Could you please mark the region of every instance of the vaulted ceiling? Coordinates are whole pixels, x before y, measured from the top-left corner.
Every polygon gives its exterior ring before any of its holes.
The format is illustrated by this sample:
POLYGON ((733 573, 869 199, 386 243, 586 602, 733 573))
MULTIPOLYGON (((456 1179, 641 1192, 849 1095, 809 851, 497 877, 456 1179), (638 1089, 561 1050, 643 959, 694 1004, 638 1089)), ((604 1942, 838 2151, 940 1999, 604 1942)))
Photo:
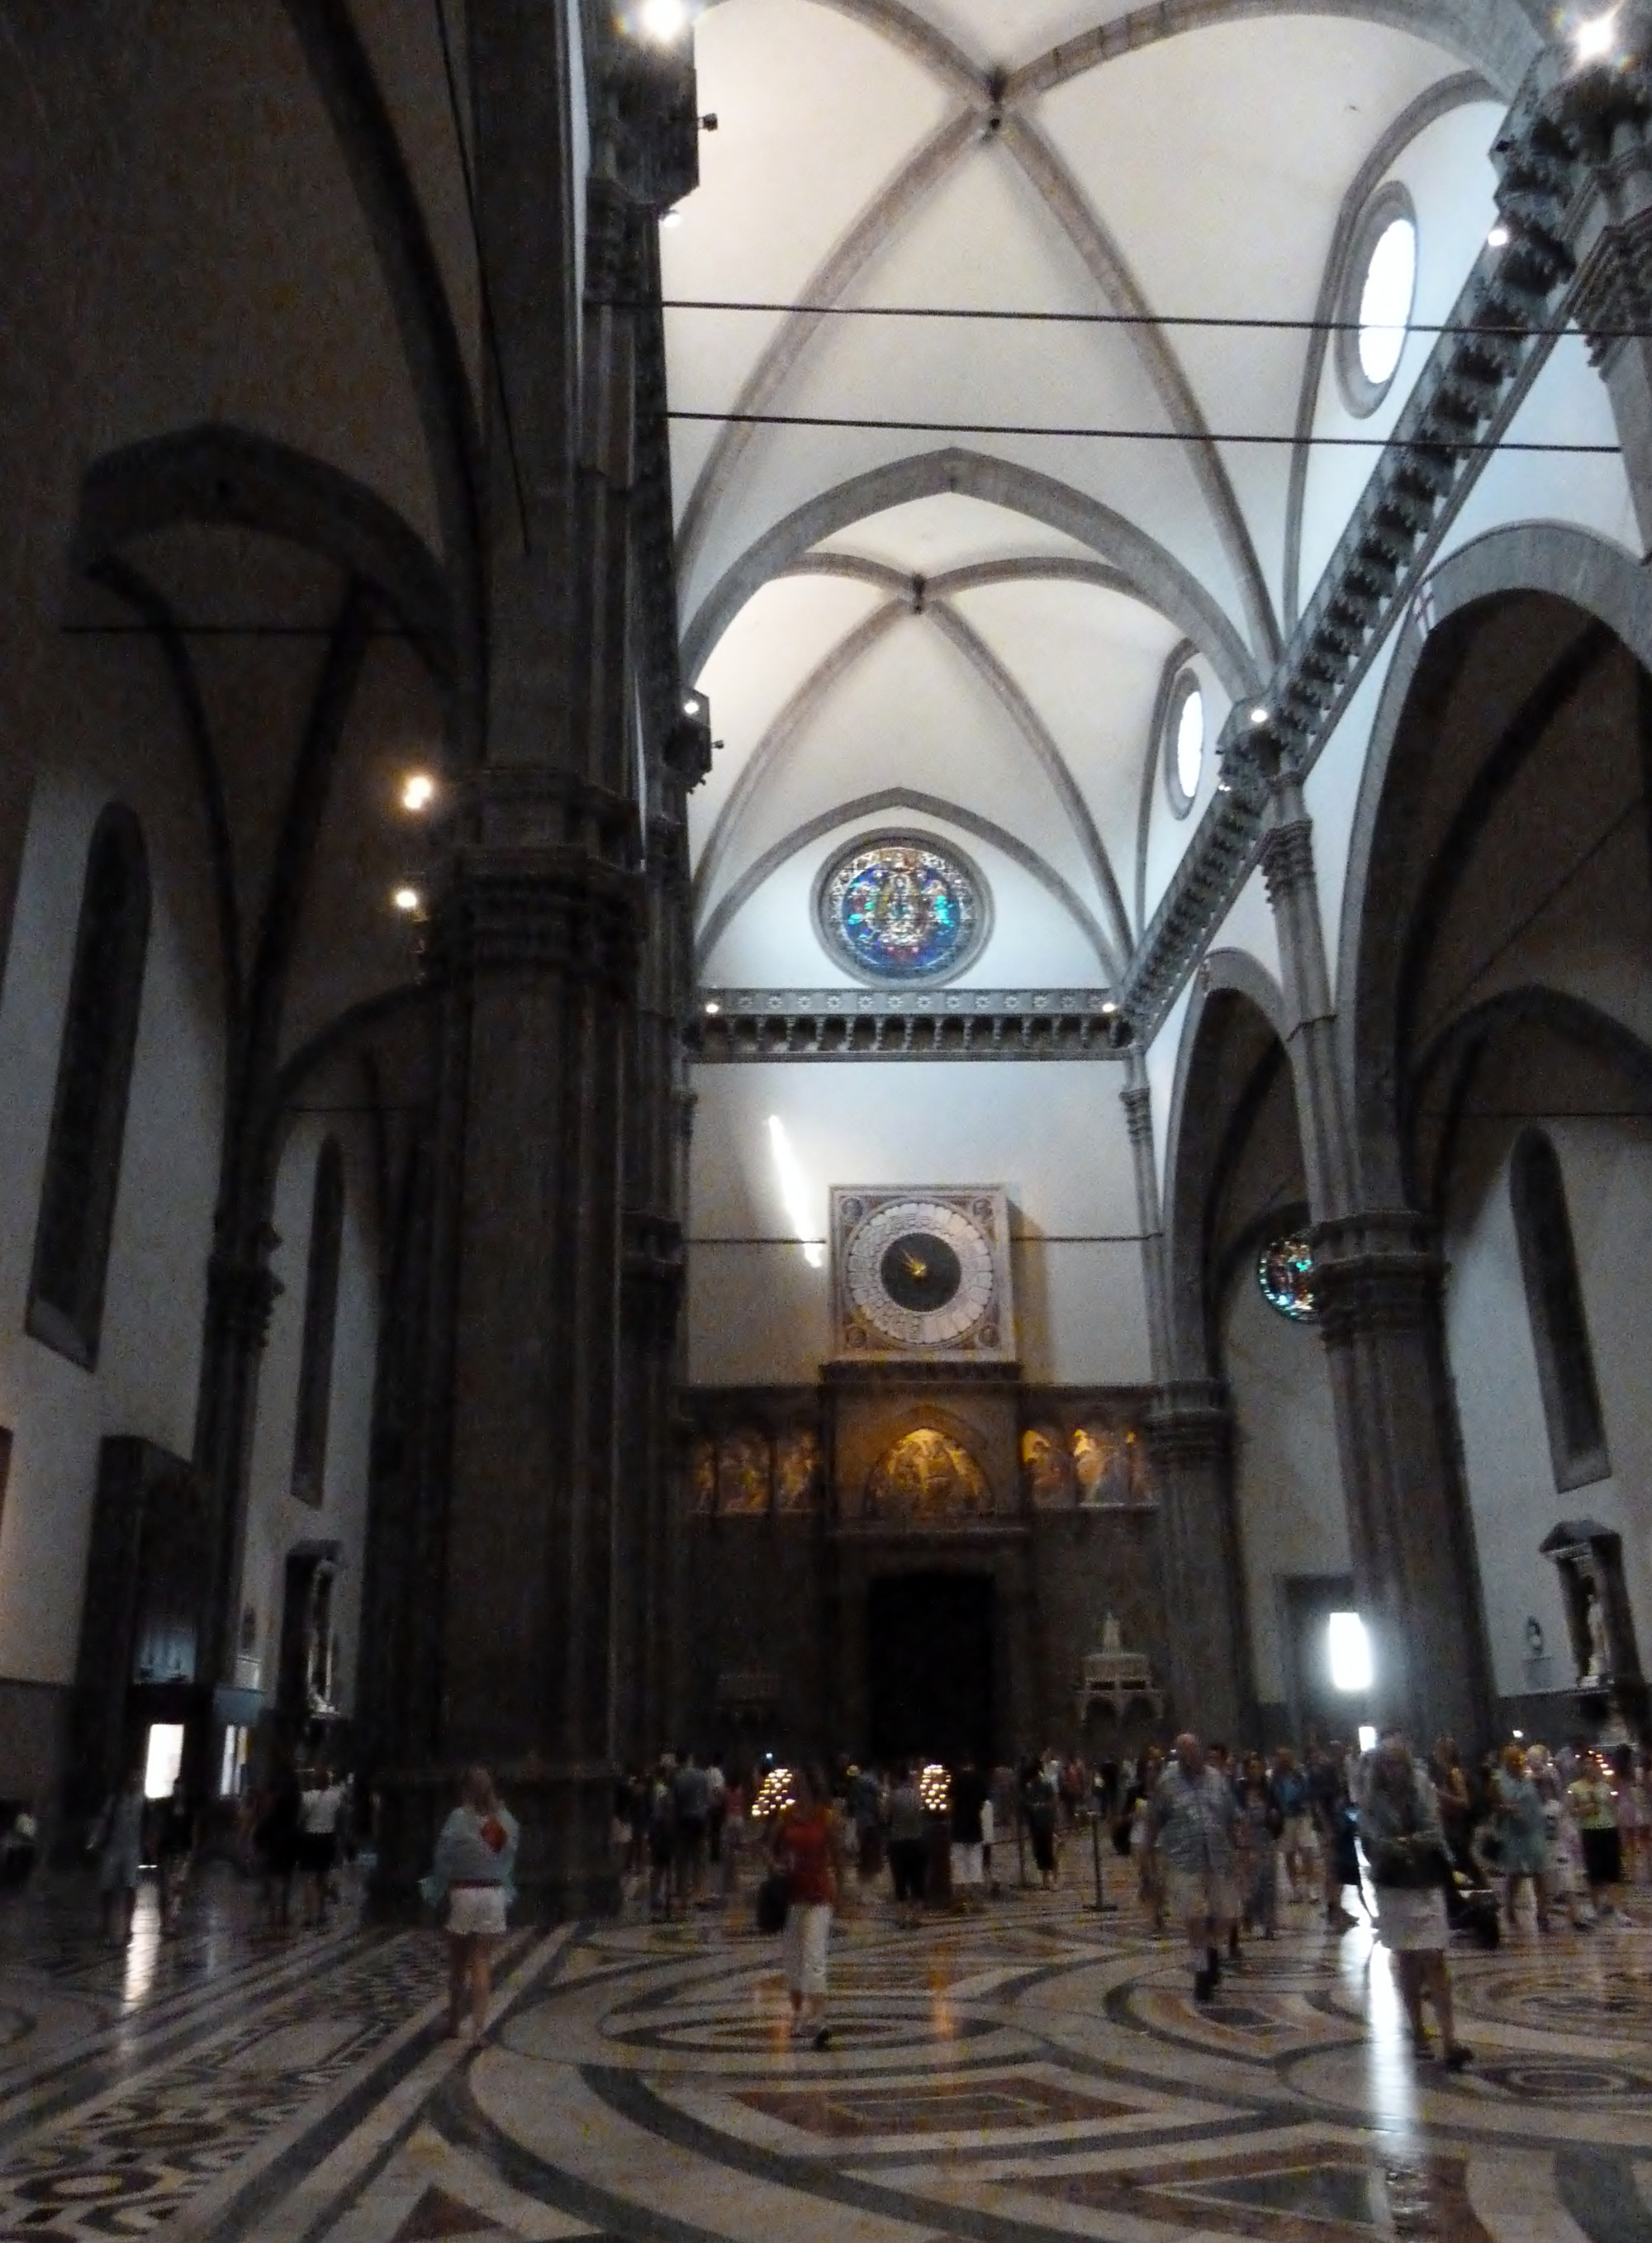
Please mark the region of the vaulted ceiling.
POLYGON ((673 450, 687 670, 709 698, 721 752, 691 805, 702 973, 708 981, 819 983, 842 979, 809 931, 809 881, 857 827, 896 824, 950 833, 981 861, 1000 897, 996 933, 968 977, 984 983, 1111 981, 1186 836, 1156 782, 1157 722, 1169 668, 1191 660, 1215 732, 1229 704, 1263 678, 1370 463, 1367 453, 1312 453, 1299 439, 1332 428, 1381 435, 1427 345, 1414 336, 1390 399, 1368 421, 1350 421, 1313 323, 1353 220, 1385 178, 1403 178, 1420 216, 1419 320, 1449 305, 1491 219, 1488 141, 1537 36, 1518 0, 1380 0, 1268 11, 1232 0, 1121 10, 1088 0, 717 0, 696 21, 700 106, 719 120, 702 141, 702 183, 661 238, 673 410, 673 450), (883 317, 897 307, 1092 316, 1035 319, 883 317))

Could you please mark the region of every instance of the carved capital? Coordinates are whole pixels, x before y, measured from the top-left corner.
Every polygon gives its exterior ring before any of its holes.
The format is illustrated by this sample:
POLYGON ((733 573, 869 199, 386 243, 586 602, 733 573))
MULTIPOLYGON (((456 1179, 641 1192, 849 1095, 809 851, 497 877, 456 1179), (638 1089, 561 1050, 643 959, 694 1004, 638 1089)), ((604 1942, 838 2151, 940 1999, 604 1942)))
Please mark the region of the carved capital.
POLYGON ((270 1318, 275 1303, 285 1288, 267 1267, 267 1256, 278 1240, 266 1225, 249 1255, 233 1255, 217 1249, 210 1255, 207 1268, 207 1312, 212 1324, 240 1347, 250 1351, 261 1351, 266 1342, 270 1318))
POLYGON ((440 969, 457 977, 523 968, 557 974, 570 981, 597 985, 624 999, 633 992, 638 972, 641 919, 641 884, 636 875, 574 848, 527 847, 510 849, 468 847, 455 853, 450 881, 433 913, 429 953, 440 969))
POLYGON ((1314 1234, 1313 1297, 1327 1347, 1345 1347, 1363 1337, 1381 1331, 1415 1331, 1426 1329, 1434 1315, 1445 1268, 1429 1225, 1407 1209, 1359 1214, 1322 1224, 1314 1234))
POLYGON ((1627 344, 1643 341, 1652 327, 1652 205, 1619 221, 1603 226, 1585 255, 1577 276, 1571 308, 1586 338, 1592 364, 1607 369, 1627 344))
POLYGON ((498 762, 482 766, 470 783, 476 839, 485 846, 566 846, 627 866, 635 863, 639 837, 638 817, 635 803, 555 766, 498 762))
POLYGON ((1121 1092, 1120 1096, 1125 1113, 1128 1138, 1132 1145, 1151 1144, 1152 1138, 1152 1093, 1148 1085, 1131 1085, 1121 1092))
POLYGON ((593 173, 587 184, 584 291, 587 304, 635 306, 640 299, 644 282, 641 227, 646 215, 615 180, 593 173))
POLYGON ((1312 821, 1305 817, 1278 825, 1268 832, 1261 851, 1261 866, 1270 904, 1276 911, 1291 898, 1313 892, 1315 880, 1312 821))
POLYGON ((1142 1423, 1142 1435, 1152 1464, 1162 1472, 1224 1467, 1231 1455, 1234 1422, 1225 1387, 1212 1381, 1166 1386, 1157 1392, 1142 1423))

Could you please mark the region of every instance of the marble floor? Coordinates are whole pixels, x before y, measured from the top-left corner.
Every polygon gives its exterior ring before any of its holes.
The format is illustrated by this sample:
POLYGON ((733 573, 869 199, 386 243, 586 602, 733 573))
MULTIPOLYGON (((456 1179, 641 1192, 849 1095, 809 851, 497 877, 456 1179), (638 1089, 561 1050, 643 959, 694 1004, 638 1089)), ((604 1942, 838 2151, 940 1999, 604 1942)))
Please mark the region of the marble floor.
POLYGON ((612 1923, 510 1937, 500 1958, 494 2016, 480 2046, 444 2039, 440 1943, 433 1932, 361 1930, 346 1919, 277 1942, 259 1931, 252 1893, 225 1871, 203 1880, 180 1937, 162 1943, 146 1892, 131 1950, 111 1954, 90 1935, 91 1893, 72 1876, 0 1903, 0 2239, 158 2236, 281 2243, 405 2243, 593 2236, 661 2243, 1044 2243, 1078 2236, 1118 2243, 1652 2243, 1652 1894, 1641 1896, 1642 1923, 1454 1954, 1463 2030, 1479 2060, 1460 2076, 1408 2051, 1388 1968, 1364 1927, 1337 1938, 1300 1910, 1274 1943, 1252 1945, 1209 2008, 1196 2007, 1177 1946, 1146 1936, 1131 1911, 1097 1914, 1082 1892, 1008 1894, 982 1915, 899 1931, 881 1897, 856 1906, 833 1938, 832 2048, 789 2045, 776 1945, 709 1910, 681 1924, 612 1923))

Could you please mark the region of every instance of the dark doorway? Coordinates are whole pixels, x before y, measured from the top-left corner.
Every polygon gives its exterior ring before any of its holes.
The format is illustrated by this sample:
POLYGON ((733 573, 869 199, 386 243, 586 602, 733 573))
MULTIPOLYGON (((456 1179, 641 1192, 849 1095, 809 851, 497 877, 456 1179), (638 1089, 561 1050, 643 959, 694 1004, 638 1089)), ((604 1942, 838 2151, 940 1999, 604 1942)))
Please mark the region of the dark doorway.
POLYGON ((880 1763, 923 1754, 950 1761, 968 1751, 982 1765, 991 1765, 994 1748, 993 1661, 996 1584, 991 1576, 939 1572, 890 1576, 871 1582, 869 1599, 870 1753, 880 1763))

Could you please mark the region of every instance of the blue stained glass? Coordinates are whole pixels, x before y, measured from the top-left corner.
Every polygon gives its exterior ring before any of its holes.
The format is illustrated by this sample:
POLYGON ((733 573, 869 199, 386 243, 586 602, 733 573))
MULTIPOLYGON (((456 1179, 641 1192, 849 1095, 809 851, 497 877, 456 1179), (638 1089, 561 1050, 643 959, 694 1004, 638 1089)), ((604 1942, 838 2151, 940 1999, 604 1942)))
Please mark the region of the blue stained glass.
POLYGON ((978 874, 949 851, 905 837, 856 845, 829 868, 820 893, 820 920, 829 945, 855 970, 876 980, 893 981, 930 980, 960 970, 984 934, 985 896, 978 874))
POLYGON ((1313 1321, 1318 1310, 1313 1289, 1313 1256, 1311 1243, 1299 1235, 1276 1238, 1265 1246, 1259 1256, 1257 1273, 1259 1288, 1270 1305, 1292 1321, 1313 1321))

